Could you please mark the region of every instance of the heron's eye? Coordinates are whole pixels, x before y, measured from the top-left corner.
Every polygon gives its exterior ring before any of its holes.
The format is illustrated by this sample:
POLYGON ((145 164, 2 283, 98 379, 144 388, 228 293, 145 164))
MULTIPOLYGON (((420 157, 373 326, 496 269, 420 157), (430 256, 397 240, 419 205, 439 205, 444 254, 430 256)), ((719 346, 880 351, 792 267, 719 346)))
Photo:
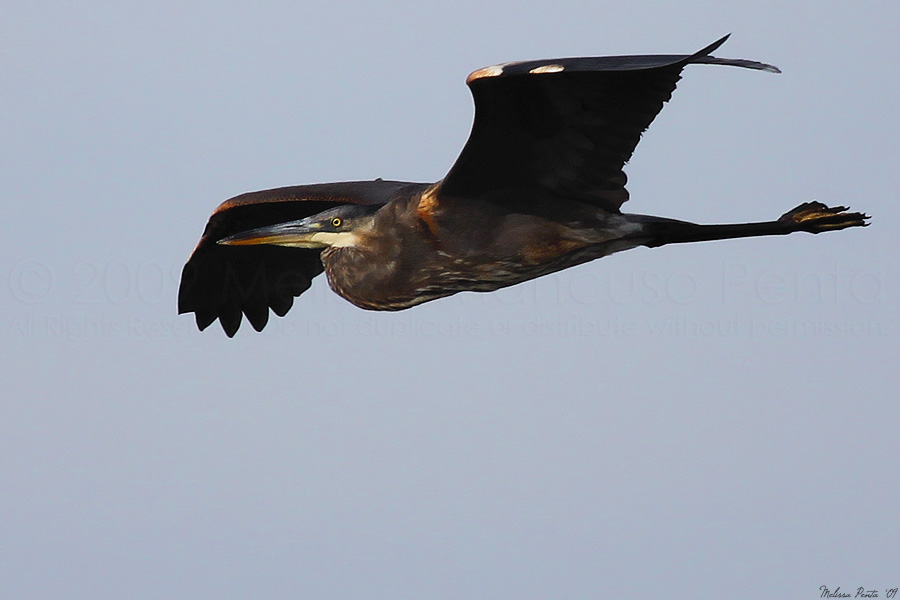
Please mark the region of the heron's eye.
POLYGON ((331 221, 331 225, 336 228, 340 227, 342 225, 343 221, 340 217, 333 217, 331 221))

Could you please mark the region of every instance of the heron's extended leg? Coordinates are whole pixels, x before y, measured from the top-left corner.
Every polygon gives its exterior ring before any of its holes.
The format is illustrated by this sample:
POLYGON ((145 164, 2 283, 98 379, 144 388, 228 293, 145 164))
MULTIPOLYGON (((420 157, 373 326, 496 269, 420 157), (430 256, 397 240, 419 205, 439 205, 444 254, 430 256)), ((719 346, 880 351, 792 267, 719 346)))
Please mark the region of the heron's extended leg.
POLYGON ((649 234, 649 239, 644 245, 654 247, 668 244, 775 235, 784 235, 799 231, 814 233, 868 225, 869 216, 863 213, 849 212, 847 206, 829 207, 819 202, 807 202, 787 212, 775 221, 734 224, 717 224, 705 225, 661 218, 633 215, 635 221, 640 222, 645 228, 644 233, 649 234))

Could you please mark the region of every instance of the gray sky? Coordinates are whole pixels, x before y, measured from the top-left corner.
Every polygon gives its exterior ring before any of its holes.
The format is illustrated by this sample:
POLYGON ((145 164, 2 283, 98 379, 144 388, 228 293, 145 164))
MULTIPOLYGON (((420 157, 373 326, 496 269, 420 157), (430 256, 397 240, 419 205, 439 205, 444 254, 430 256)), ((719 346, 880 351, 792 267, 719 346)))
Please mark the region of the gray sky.
POLYGON ((900 4, 893 2, 552 2, 356 3, 337 1, 322 4, 57 2, 5 2, 0 51, 0 189, 4 210, 0 264, 2 408, 0 420, 0 598, 245 598, 541 598, 642 597, 817 598, 820 586, 885 590, 900 585, 900 419, 898 357, 897 191, 900 187, 897 59, 900 4), (396 314, 363 312, 330 293, 323 279, 260 335, 246 326, 230 341, 217 327, 198 333, 191 317, 174 315, 178 275, 214 206, 239 192, 283 185, 380 177, 426 181, 442 178, 467 137, 473 111, 464 76, 476 68, 502 61, 562 56, 693 52, 729 32, 734 34, 717 55, 774 62, 783 75, 693 65, 628 166, 631 211, 713 223, 774 218, 805 200, 848 205, 874 215, 868 230, 634 250, 491 295, 463 294, 396 314))

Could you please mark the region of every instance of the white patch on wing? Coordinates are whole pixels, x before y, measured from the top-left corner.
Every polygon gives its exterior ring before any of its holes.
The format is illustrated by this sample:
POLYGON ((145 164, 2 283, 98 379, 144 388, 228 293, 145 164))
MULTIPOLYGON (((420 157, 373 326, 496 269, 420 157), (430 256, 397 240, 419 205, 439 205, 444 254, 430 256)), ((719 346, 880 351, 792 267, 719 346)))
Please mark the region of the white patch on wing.
POLYGON ((504 67, 509 63, 494 65, 479 69, 471 73, 467 78, 466 82, 468 84, 478 79, 502 75, 504 67))
POLYGON ((556 73, 564 71, 564 66, 557 64, 549 64, 533 68, 528 72, 531 74, 556 73))

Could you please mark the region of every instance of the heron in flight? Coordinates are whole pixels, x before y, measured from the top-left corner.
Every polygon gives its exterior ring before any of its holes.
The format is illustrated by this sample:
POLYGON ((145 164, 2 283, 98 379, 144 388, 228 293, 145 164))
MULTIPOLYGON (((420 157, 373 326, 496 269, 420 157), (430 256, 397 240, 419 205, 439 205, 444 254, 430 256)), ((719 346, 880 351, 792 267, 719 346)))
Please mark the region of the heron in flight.
POLYGON ((711 55, 728 36, 694 54, 573 58, 506 63, 477 70, 466 79, 475 103, 474 125, 463 150, 445 177, 434 184, 379 180, 296 186, 246 193, 226 201, 213 212, 200 241, 183 270, 178 302, 179 313, 193 312, 201 331, 218 319, 227 336, 234 336, 244 315, 258 332, 266 326, 270 310, 282 317, 323 270, 333 291, 358 306, 370 310, 398 310, 463 291, 493 291, 638 246, 656 247, 667 244, 805 232, 815 233, 865 225, 869 216, 816 202, 804 203, 772 221, 710 225, 620 212, 628 196, 623 169, 643 133, 670 97, 685 65, 693 64, 727 65, 778 73, 777 67, 749 60, 716 58, 711 55))

